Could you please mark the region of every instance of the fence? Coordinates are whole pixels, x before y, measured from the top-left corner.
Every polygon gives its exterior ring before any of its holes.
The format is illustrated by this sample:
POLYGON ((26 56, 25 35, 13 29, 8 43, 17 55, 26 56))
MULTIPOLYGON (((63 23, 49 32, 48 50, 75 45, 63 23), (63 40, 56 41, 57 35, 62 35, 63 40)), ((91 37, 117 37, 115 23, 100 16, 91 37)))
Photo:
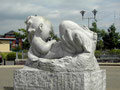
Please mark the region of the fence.
POLYGON ((98 57, 97 58, 98 62, 105 62, 118 63, 120 62, 120 55, 108 54, 110 55, 101 55, 98 57))

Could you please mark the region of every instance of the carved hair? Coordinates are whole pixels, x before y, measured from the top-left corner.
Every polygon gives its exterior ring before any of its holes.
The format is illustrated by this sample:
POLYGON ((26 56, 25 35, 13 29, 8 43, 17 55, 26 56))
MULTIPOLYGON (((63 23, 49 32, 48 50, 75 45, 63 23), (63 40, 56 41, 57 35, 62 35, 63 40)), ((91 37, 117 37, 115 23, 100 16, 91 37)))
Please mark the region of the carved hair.
POLYGON ((25 22, 27 26, 27 28, 26 28, 29 33, 28 35, 28 39, 30 39, 29 42, 31 42, 31 38, 32 40, 35 34, 42 38, 45 42, 46 40, 50 35, 50 32, 53 32, 53 28, 51 22, 47 19, 41 16, 29 16, 25 22))

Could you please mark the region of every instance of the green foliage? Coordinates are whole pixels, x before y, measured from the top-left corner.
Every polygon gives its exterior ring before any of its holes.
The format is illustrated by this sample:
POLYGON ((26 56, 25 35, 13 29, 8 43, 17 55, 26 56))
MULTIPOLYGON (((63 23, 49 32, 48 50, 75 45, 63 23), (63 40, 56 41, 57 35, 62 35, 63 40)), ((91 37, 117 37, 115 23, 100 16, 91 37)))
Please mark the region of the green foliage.
POLYGON ((7 58, 8 52, 1 52, 0 54, 2 57, 2 59, 7 60, 7 58))
POLYGON ((120 56, 120 49, 110 49, 112 50, 108 50, 108 54, 112 54, 117 55, 119 54, 120 56))
MULTIPOLYGON (((14 61, 16 57, 16 52, 1 52, 0 54, 2 57, 2 59, 10 61, 14 61)), ((18 58, 21 59, 22 59, 22 53, 19 52, 18 54, 18 58)))
POLYGON ((106 51, 97 50, 95 51, 95 55, 98 59, 101 55, 115 55, 120 56, 120 49, 112 49, 110 50, 104 50, 106 51))
POLYGON ((95 53, 96 58, 100 58, 99 57, 104 54, 101 50, 96 50, 95 53))
POLYGON ((15 52, 11 52, 7 54, 7 60, 10 61, 14 61, 16 57, 16 53, 15 52))
POLYGON ((28 35, 27 30, 23 29, 18 29, 19 32, 15 32, 16 37, 21 38, 23 42, 22 45, 22 49, 29 49, 30 45, 27 38, 28 35))
POLYGON ((15 32, 16 37, 18 37, 22 39, 26 39, 28 35, 27 30, 26 30, 22 28, 23 29, 18 29, 19 32, 15 32))
POLYGON ((96 22, 94 22, 93 21, 92 26, 90 29, 92 31, 98 33, 99 30, 98 30, 96 22))
POLYGON ((114 24, 113 24, 108 28, 108 32, 104 31, 106 30, 101 30, 97 28, 97 26, 96 22, 93 22, 92 25, 93 26, 89 29, 92 31, 96 33, 97 33, 98 38, 97 39, 97 47, 96 45, 97 50, 110 49, 115 49, 120 48, 120 36, 118 32, 116 32, 116 28, 114 24))
POLYGON ((97 24, 98 23, 94 22, 93 21, 92 26, 90 29, 92 31, 96 33, 97 33, 98 38, 97 39, 97 43, 96 48, 97 50, 101 50, 105 47, 104 46, 103 42, 102 37, 107 33, 103 30, 98 29, 97 24))
POLYGON ((26 53, 29 51, 25 49, 24 48, 23 52, 26 53))
POLYGON ((21 59, 22 59, 22 53, 18 53, 18 58, 21 59))
POLYGON ((116 32, 116 28, 114 24, 113 24, 109 27, 108 32, 109 33, 106 33, 103 37, 103 38, 105 49, 112 49, 119 48, 120 46, 120 36, 118 32, 116 32))
POLYGON ((100 41, 97 41, 97 45, 96 49, 98 50, 102 50, 104 48, 104 44, 102 40, 98 40, 100 41))
POLYGON ((54 34, 54 32, 50 32, 50 39, 56 39, 54 40, 59 41, 60 40, 57 35, 54 34))
POLYGON ((103 29, 101 30, 99 30, 99 35, 101 38, 102 40, 102 36, 103 37, 108 33, 103 29))
POLYGON ((23 49, 19 46, 16 47, 11 50, 17 52, 22 50, 23 49))

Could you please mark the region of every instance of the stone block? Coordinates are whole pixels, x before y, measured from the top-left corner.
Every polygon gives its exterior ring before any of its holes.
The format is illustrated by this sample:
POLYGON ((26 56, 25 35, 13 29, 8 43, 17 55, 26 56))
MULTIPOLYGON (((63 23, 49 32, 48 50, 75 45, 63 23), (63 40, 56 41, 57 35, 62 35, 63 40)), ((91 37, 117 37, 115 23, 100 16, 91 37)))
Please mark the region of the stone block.
POLYGON ((77 72, 53 72, 43 71, 36 69, 18 69, 20 70, 16 70, 14 74, 14 90, 106 90, 106 71, 104 70, 89 71, 77 72))

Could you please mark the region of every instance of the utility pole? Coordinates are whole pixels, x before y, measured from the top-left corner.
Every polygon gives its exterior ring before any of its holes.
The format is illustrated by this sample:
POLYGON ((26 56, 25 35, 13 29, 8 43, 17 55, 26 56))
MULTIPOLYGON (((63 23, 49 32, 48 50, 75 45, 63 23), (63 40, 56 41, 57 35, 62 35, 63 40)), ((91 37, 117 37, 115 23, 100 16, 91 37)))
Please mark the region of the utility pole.
POLYGON ((116 12, 114 10, 114 26, 116 23, 116 19, 115 21, 116 17, 116 12))

